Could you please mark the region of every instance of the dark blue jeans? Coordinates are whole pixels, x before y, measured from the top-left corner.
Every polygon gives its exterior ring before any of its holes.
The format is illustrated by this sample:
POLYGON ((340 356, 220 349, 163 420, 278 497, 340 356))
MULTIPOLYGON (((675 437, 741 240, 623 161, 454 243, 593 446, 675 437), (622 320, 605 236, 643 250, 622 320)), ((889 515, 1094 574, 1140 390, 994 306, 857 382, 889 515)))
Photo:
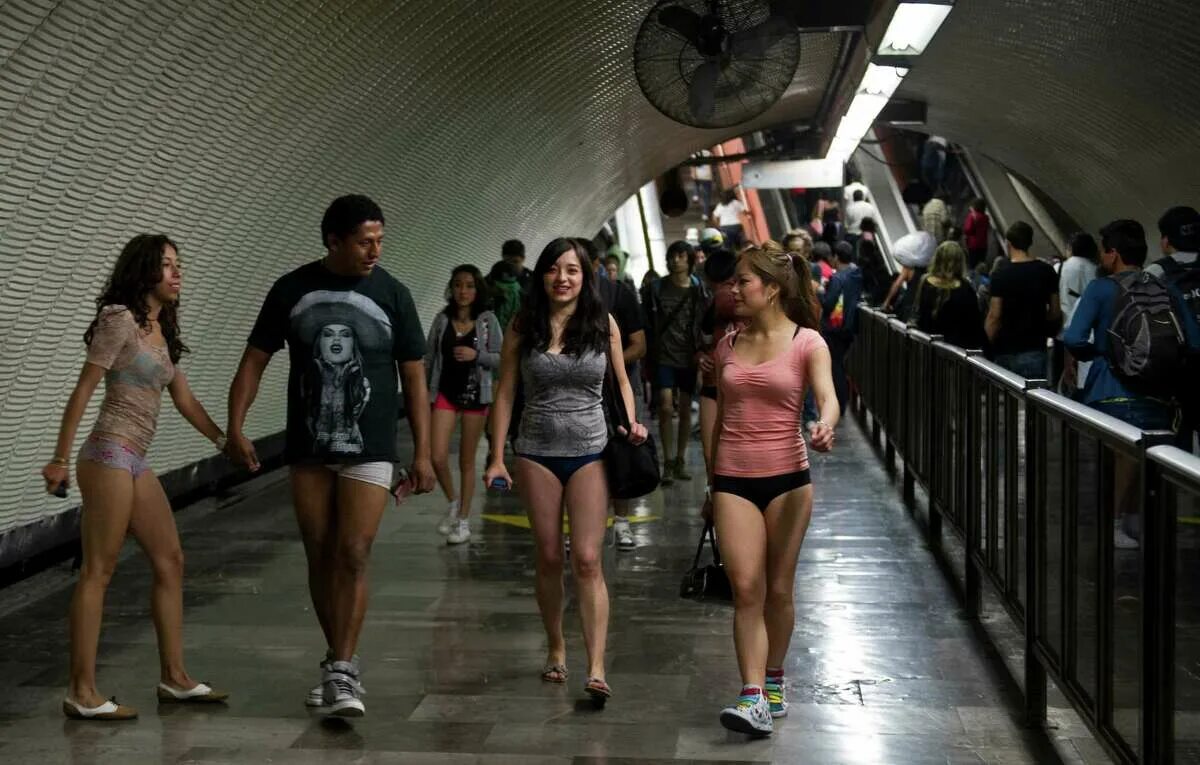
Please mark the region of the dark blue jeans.
POLYGON ((1000 354, 995 357, 995 363, 1013 373, 1029 379, 1046 380, 1048 373, 1048 353, 1044 350, 1038 350, 1007 354, 1000 354))
POLYGON ((1103 401, 1090 404, 1094 409, 1123 421, 1142 430, 1171 430, 1174 418, 1174 409, 1168 405, 1157 401, 1143 399, 1132 399, 1119 401, 1103 401))

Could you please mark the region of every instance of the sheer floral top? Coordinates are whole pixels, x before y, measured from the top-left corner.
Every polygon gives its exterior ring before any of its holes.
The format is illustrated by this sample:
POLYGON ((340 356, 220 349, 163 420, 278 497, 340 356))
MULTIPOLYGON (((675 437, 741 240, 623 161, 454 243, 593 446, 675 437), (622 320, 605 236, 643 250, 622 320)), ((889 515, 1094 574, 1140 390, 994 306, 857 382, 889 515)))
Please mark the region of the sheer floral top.
POLYGON ((102 308, 85 360, 105 369, 105 395, 92 434, 106 434, 119 437, 144 455, 148 449, 155 433, 160 409, 162 391, 173 379, 176 371, 166 347, 154 344, 138 325, 131 311, 122 305, 109 305, 102 308))

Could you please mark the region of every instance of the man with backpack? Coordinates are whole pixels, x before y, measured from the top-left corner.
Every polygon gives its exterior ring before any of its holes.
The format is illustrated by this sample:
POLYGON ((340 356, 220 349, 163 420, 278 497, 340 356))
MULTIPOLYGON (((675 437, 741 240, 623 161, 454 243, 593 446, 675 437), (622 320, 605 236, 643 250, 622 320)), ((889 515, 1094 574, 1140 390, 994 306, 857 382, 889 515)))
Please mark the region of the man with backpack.
POLYGON ((1185 373, 1179 377, 1178 399, 1183 412, 1178 430, 1178 445, 1189 452, 1195 448, 1195 437, 1200 428, 1200 257, 1200 212, 1191 207, 1177 206, 1166 211, 1158 222, 1163 257, 1146 268, 1147 272, 1165 281, 1173 290, 1184 307, 1183 320, 1189 335, 1189 350, 1185 373))
POLYGON ((854 263, 854 248, 847 242, 839 242, 835 248, 836 258, 836 269, 821 297, 822 312, 821 333, 827 344, 831 355, 833 381, 839 405, 844 413, 849 394, 849 389, 845 361, 856 331, 858 306, 863 292, 863 274, 854 263))
POLYGON ((696 390, 698 370, 695 358, 700 345, 698 327, 709 298, 708 292, 698 277, 692 274, 696 258, 694 249, 687 241, 672 242, 666 253, 668 275, 654 282, 648 292, 648 302, 644 305, 650 352, 647 357, 654 367, 651 378, 658 412, 664 462, 662 484, 667 485, 677 480, 691 480, 685 468, 685 456, 691 433, 691 403, 696 390), (672 429, 671 423, 677 397, 679 423, 677 431, 672 429))
MULTIPOLYGON (((1163 281, 1142 271, 1148 252, 1143 226, 1133 220, 1117 220, 1101 228, 1101 268, 1107 277, 1092 280, 1077 303, 1071 322, 1063 336, 1064 344, 1076 359, 1093 362, 1082 392, 1083 403, 1143 430, 1170 430, 1174 417, 1172 376, 1178 373, 1187 344, 1179 319, 1179 304, 1163 281)), ((1121 549, 1137 548, 1137 525, 1125 511, 1135 506, 1131 493, 1135 486, 1132 464, 1119 458, 1114 471, 1118 518, 1114 532, 1114 544, 1121 549)))

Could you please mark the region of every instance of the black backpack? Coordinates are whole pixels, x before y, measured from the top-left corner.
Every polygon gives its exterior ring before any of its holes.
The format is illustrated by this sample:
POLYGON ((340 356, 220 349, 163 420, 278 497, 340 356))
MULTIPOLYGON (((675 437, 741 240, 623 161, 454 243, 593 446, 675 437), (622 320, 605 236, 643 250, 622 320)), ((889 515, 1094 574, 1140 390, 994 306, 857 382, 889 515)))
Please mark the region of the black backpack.
MULTIPOLYGON (((1162 269, 1164 274, 1163 279, 1179 293, 1179 297, 1185 308, 1196 322, 1200 325, 1200 262, 1187 265, 1180 264, 1168 255, 1157 262, 1162 269)), ((1200 349, 1191 349, 1195 352, 1200 349)))
POLYGON ((1114 317, 1108 331, 1108 347, 1107 358, 1113 371, 1131 391, 1145 395, 1169 395, 1174 389, 1175 380, 1182 370, 1187 356, 1187 342, 1170 288, 1165 281, 1143 271, 1134 271, 1111 276, 1119 290, 1114 306, 1114 317))

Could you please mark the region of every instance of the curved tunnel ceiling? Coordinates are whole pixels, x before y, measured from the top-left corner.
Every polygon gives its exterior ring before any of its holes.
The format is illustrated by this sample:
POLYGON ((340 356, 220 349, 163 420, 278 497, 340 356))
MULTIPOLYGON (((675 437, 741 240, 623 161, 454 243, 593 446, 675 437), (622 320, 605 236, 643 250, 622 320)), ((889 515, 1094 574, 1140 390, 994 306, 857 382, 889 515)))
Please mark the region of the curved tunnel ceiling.
MULTIPOLYGON (((634 81, 631 47, 650 0, 416 0, 412 2, 10 0, 0 5, 0 432, 0 532, 61 511, 69 503, 45 497, 38 472, 52 451, 60 416, 83 359, 82 335, 115 255, 131 234, 163 230, 179 242, 185 269, 182 315, 185 339, 194 351, 183 366, 200 399, 222 424, 226 392, 253 318, 273 278, 321 254, 319 220, 326 203, 339 194, 356 191, 377 197, 388 219, 385 265, 412 288, 424 322, 437 310, 449 268, 460 261, 490 266, 504 238, 523 238, 534 252, 555 234, 590 234, 641 183, 694 151, 761 125, 811 119, 818 107, 836 59, 840 35, 806 33, 796 78, 786 98, 753 124, 706 132, 672 123, 647 104, 634 81)), ((167 399, 150 463, 161 472, 211 455, 211 447, 170 410, 167 399)), ((280 358, 269 369, 247 427, 255 438, 282 429, 286 363, 280 358)), ((98 391, 79 431, 86 437, 101 395, 98 391)))
POLYGON ((1200 205, 1200 41, 1194 32, 1200 25, 1200 4, 1186 0, 959 0, 937 37, 908 76, 897 96, 927 101, 929 131, 990 156, 1034 182, 1091 232, 1115 218, 1134 218, 1146 225, 1152 256, 1158 252, 1157 217, 1172 204, 1200 205))

